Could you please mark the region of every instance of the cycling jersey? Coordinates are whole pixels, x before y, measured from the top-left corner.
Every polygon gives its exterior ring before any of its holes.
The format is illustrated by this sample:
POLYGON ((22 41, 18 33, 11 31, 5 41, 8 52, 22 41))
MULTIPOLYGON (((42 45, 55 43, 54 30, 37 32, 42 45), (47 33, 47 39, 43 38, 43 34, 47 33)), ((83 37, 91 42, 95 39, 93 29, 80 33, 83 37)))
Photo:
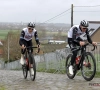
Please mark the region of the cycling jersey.
POLYGON ((91 43, 92 43, 92 41, 89 35, 88 29, 87 28, 86 32, 82 32, 79 25, 74 25, 73 28, 72 26, 68 32, 68 43, 72 42, 73 43, 79 44, 79 41, 83 41, 83 40, 80 36, 85 33, 86 33, 88 42, 91 43))
POLYGON ((20 44, 21 46, 24 42, 24 40, 27 41, 31 41, 33 36, 35 37, 35 40, 37 44, 40 44, 39 41, 36 29, 33 29, 33 32, 31 33, 28 32, 28 28, 24 28, 21 33, 20 38, 20 44))

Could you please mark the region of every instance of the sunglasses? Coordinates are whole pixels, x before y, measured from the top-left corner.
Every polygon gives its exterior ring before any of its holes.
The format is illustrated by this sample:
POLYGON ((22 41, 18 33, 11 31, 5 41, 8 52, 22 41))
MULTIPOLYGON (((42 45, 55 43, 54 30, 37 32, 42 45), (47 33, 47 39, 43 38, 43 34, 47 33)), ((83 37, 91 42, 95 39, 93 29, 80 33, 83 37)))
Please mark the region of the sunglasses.
POLYGON ((86 28, 81 28, 84 29, 88 29, 86 28))
POLYGON ((29 30, 33 30, 33 28, 28 28, 29 30))

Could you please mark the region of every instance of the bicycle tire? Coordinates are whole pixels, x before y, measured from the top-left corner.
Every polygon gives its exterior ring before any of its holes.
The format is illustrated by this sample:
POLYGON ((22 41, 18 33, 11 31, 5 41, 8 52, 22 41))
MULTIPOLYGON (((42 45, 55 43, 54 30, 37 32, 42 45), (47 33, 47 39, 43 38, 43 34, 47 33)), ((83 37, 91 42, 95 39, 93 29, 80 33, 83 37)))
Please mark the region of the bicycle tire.
POLYGON ((73 79, 75 77, 77 70, 75 68, 76 64, 74 62, 73 67, 74 67, 73 72, 75 74, 71 75, 69 72, 69 67, 71 63, 71 58, 73 54, 69 54, 66 59, 66 63, 65 67, 66 69, 66 73, 68 77, 68 78, 73 79), (69 63, 68 64, 68 62, 69 62, 69 63))
POLYGON ((84 60, 83 60, 83 62, 82 62, 81 72, 82 72, 82 75, 83 77, 86 81, 91 81, 94 77, 96 72, 96 62, 95 59, 92 53, 89 52, 86 52, 84 60), (86 68, 86 69, 91 70, 90 71, 86 73, 86 71, 83 70, 86 68), (92 69, 91 69, 92 63, 91 62, 93 62, 93 71, 91 71, 92 69), (87 63, 87 65, 84 65, 84 62, 87 63), (91 59, 88 57, 89 56, 91 57, 91 59), (90 75, 90 76, 87 76, 87 75, 90 75), (85 73, 87 74, 85 75, 85 73), (91 61, 90 60, 91 60, 91 61), (91 75, 90 74, 91 74, 91 75))
MULTIPOLYGON (((34 73, 34 75, 32 75, 31 70, 29 70, 30 72, 30 76, 32 81, 34 81, 36 76, 36 67, 35 60, 33 56, 34 55, 29 55, 29 59, 33 61, 33 68, 32 66, 34 73)), ((31 68, 30 67, 30 69, 31 69, 31 68)))
POLYGON ((22 64, 23 75, 26 80, 28 73, 28 69, 26 64, 24 64, 23 66, 22 64))

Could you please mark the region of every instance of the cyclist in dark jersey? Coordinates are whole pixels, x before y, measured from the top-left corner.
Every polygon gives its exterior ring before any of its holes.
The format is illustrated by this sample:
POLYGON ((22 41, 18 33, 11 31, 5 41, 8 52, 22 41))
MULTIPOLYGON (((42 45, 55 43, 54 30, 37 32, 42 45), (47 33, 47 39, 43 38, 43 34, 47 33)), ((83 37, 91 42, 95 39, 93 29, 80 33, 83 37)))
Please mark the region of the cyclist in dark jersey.
MULTIPOLYGON (((32 37, 34 37, 38 47, 38 49, 40 44, 38 36, 37 31, 35 28, 35 24, 34 24, 30 22, 31 23, 28 23, 27 27, 22 30, 21 33, 19 41, 19 43, 21 47, 21 57, 20 62, 23 66, 24 62, 24 58, 23 54, 25 53, 25 47, 32 46, 33 46, 32 43, 32 37)), ((33 52, 33 49, 30 50, 33 52)), ((33 71, 33 69, 31 70, 33 71)), ((33 72, 33 73, 34 73, 35 72, 33 72)))
MULTIPOLYGON (((80 46, 86 45, 85 44, 85 43, 81 37, 79 36, 81 35, 85 33, 86 33, 88 42, 94 45, 97 45, 97 43, 92 41, 89 35, 88 28, 89 24, 86 20, 82 20, 80 23, 80 25, 76 25, 72 26, 68 32, 68 43, 71 49, 71 50, 75 49, 77 45, 80 46)), ((73 75, 73 64, 75 59, 77 55, 77 51, 73 51, 73 53, 72 51, 73 55, 71 59, 71 65, 69 67, 69 73, 73 75)))

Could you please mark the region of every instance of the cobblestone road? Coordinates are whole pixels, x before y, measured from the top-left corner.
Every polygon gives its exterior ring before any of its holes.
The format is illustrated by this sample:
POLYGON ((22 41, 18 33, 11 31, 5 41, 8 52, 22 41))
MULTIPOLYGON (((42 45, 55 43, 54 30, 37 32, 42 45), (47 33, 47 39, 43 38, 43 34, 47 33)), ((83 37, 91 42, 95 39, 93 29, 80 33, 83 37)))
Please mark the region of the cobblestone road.
POLYGON ((6 86, 6 90, 100 90, 100 82, 100 78, 95 78, 91 81, 88 82, 84 80, 81 76, 79 78, 78 76, 76 77, 72 80, 68 79, 66 75, 67 74, 57 74, 45 73, 37 72, 36 79, 35 81, 31 81, 30 77, 28 76, 29 77, 25 80, 23 77, 22 71, 16 71, 4 70, 0 70, 0 85, 4 85, 5 88, 6 86), (99 86, 92 86, 89 84, 95 84, 95 83, 99 84, 99 86))

